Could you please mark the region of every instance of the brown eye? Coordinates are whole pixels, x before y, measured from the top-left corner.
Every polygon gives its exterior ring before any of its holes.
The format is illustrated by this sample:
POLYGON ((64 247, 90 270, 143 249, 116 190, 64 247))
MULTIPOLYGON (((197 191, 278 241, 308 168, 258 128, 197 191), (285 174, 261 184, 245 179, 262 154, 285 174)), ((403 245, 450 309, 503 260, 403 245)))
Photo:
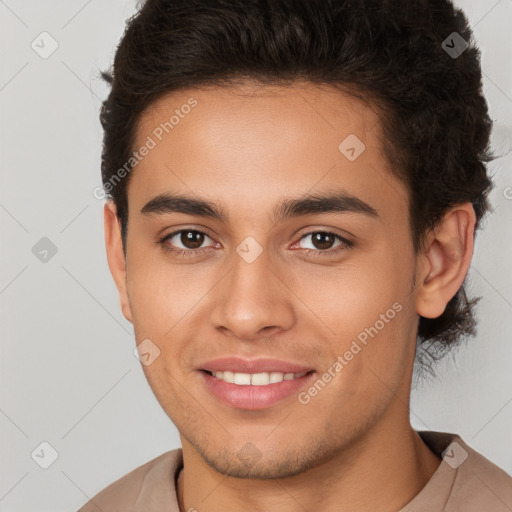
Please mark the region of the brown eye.
POLYGON ((182 230, 179 240, 186 248, 191 250, 199 248, 204 242, 205 235, 204 233, 192 230, 182 230))
POLYGON ((312 235, 312 242, 315 248, 322 250, 326 250, 331 248, 336 238, 333 234, 324 232, 317 232, 312 235))
POLYGON ((201 247, 205 243, 206 239, 211 239, 207 234, 199 230, 187 229, 182 229, 164 236, 159 242, 165 250, 169 250, 173 252, 182 254, 193 255, 208 249, 208 247, 201 247))
POLYGON ((302 248, 313 250, 317 250, 324 251, 331 249, 336 240, 340 240, 342 242, 346 242, 340 236, 330 232, 322 231, 318 231, 305 234, 301 239, 301 241, 305 240, 310 237, 311 241, 310 244, 313 247, 306 247, 302 246, 302 248))
POLYGON ((298 242, 298 248, 303 250, 310 256, 332 256, 347 250, 353 247, 354 243, 335 233, 327 231, 315 231, 304 234, 298 242), (309 246, 303 241, 310 239, 309 246))

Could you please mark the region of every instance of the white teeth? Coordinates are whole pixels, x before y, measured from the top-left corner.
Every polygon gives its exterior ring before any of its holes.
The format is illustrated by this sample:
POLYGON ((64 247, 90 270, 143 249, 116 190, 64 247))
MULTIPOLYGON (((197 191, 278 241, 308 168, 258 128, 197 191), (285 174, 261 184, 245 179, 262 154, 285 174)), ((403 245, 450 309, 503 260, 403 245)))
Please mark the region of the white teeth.
POLYGON ((250 385, 251 383, 251 376, 250 374, 240 373, 234 373, 234 384, 243 385, 250 385))
POLYGON ((270 377, 269 373, 259 373, 257 374, 252 374, 251 377, 251 384, 254 385, 266 385, 270 383, 270 377))
POLYGON ((225 372, 218 372, 223 374, 222 375, 220 378, 226 382, 230 383, 234 383, 234 373, 230 371, 223 371, 225 372))
POLYGON ((239 385, 251 385, 260 386, 274 383, 278 383, 284 380, 292 380, 303 376, 308 372, 296 373, 298 374, 290 373, 284 374, 280 372, 266 372, 254 374, 233 372, 229 371, 212 372, 214 376, 219 379, 229 383, 233 383, 239 385))
POLYGON ((270 375, 270 383, 277 383, 282 381, 283 379, 283 373, 277 372, 272 372, 268 375, 270 375))

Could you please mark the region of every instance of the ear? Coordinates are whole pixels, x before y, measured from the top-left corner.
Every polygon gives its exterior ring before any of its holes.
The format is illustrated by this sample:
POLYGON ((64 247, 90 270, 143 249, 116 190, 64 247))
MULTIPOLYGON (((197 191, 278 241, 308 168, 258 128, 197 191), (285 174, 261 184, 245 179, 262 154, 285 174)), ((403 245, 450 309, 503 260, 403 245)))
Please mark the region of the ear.
POLYGON ((465 278, 472 258, 474 243, 474 232, 476 217, 472 204, 468 202, 456 206, 449 210, 437 226, 426 236, 427 248, 418 259, 417 276, 416 312, 420 315, 427 318, 437 318, 443 313, 449 300, 457 293, 465 278))
POLYGON ((104 207, 104 226, 106 247, 108 264, 112 275, 119 293, 120 302, 123 315, 128 321, 132 322, 132 314, 128 295, 127 291, 125 259, 122 245, 120 221, 117 216, 117 210, 115 204, 111 201, 107 201, 104 207))

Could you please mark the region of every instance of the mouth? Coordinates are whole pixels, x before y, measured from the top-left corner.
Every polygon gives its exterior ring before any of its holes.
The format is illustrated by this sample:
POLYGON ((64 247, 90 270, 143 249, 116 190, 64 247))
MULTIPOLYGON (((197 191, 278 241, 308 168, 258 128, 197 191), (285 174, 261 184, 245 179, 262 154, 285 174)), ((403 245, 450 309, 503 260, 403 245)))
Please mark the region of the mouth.
POLYGON ((314 372, 314 370, 300 372, 300 373, 267 372, 253 373, 246 373, 227 371, 217 371, 201 370, 211 376, 224 382, 241 386, 265 386, 291 380, 299 379, 306 375, 314 372))
POLYGON ((279 404, 284 405, 286 399, 293 400, 298 400, 298 395, 300 391, 310 385, 317 373, 315 370, 303 371, 298 373, 270 372, 246 373, 227 371, 211 371, 202 369, 198 373, 207 391, 216 401, 235 409, 252 410, 259 410, 268 409, 279 404))

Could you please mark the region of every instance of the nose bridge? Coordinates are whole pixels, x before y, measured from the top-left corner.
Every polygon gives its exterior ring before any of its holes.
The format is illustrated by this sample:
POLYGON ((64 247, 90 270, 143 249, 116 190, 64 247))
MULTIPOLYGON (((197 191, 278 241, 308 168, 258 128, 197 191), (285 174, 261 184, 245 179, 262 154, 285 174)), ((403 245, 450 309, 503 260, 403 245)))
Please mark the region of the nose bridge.
POLYGON ((215 327, 229 330, 236 338, 253 339, 261 335, 265 328, 265 334, 269 334, 271 326, 274 330, 289 329, 294 320, 294 312, 285 287, 278 277, 279 274, 269 252, 264 250, 255 240, 248 237, 237 247, 231 263, 232 267, 221 286, 212 317, 215 327))

